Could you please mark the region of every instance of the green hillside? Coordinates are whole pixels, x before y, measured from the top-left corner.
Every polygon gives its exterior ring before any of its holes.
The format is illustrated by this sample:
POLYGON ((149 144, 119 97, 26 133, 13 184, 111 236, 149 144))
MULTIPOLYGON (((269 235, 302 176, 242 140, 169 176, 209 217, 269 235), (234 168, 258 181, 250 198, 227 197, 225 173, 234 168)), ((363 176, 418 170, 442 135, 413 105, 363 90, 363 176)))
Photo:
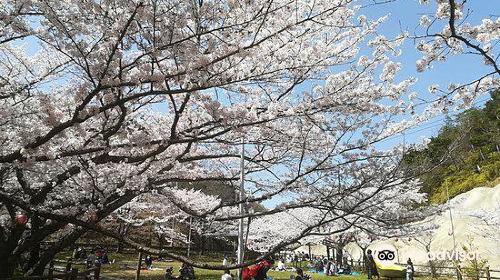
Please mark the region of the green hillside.
POLYGON ((477 187, 492 186, 500 183, 500 91, 491 93, 491 98, 482 109, 470 109, 457 115, 453 119, 449 118, 437 136, 433 138, 426 149, 419 151, 410 151, 403 159, 409 173, 418 174, 423 183, 422 191, 428 194, 431 202, 442 203, 446 201, 446 186, 448 186, 450 198, 477 187), (422 170, 431 170, 421 175, 422 170))

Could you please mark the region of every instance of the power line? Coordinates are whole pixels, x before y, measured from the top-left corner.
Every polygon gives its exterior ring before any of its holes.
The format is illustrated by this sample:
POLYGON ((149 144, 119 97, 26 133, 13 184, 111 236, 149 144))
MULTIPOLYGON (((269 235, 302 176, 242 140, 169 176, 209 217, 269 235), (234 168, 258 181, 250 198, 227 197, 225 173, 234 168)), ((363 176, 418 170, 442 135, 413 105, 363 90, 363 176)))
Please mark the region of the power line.
MULTIPOLYGON (((406 137, 404 136, 410 135, 426 130, 436 127, 442 126, 443 125, 439 122, 445 121, 446 117, 454 117, 458 115, 463 112, 458 112, 454 114, 447 114, 443 117, 439 115, 433 117, 428 120, 431 120, 438 117, 442 117, 442 118, 425 124, 423 127, 416 127, 412 129, 410 129, 408 133, 403 133, 398 135, 394 135, 380 141, 377 143, 380 143, 391 140, 401 137, 406 137), (413 131, 411 130, 418 128, 420 129, 413 131), (432 125, 430 124, 435 124, 433 123, 440 123, 438 124, 432 125)), ((473 104, 473 106, 489 100, 490 99, 489 97, 484 99, 475 101, 473 104)))

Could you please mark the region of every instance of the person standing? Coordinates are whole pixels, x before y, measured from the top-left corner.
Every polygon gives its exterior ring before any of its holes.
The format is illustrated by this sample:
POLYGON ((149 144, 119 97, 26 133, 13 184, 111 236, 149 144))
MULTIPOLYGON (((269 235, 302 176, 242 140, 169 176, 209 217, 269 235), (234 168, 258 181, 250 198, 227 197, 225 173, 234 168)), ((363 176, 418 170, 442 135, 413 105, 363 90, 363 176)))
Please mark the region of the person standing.
POLYGON ((406 279, 409 280, 413 280, 414 272, 414 267, 412 262, 410 258, 408 258, 406 270, 406 279))
POLYGON ((145 259, 145 262, 147 269, 152 269, 152 262, 153 264, 152 256, 148 254, 145 259))
POLYGON ((224 274, 221 276, 221 280, 233 280, 233 279, 232 275, 231 275, 229 270, 225 270, 224 274))
POLYGON ((227 256, 224 256, 224 258, 222 264, 223 266, 227 266, 228 262, 227 256))

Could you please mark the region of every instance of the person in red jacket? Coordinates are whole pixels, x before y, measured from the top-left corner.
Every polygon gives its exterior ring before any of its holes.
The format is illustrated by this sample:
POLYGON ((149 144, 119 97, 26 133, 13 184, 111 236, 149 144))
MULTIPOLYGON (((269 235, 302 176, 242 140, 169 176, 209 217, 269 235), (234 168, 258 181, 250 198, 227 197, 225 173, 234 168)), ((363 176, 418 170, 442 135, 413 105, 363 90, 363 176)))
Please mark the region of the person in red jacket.
POLYGON ((267 277, 267 273, 269 270, 274 264, 274 260, 270 259, 271 260, 265 260, 254 266, 249 268, 245 267, 243 270, 243 280, 265 280, 267 277))

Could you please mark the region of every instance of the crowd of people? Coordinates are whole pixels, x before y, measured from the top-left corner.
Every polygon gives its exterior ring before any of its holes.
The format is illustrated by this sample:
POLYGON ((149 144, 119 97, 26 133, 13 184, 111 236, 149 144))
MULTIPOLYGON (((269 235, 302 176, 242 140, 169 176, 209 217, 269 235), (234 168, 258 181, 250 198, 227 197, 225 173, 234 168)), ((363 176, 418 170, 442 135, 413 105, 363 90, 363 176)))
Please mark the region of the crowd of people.
POLYGON ((164 278, 167 280, 177 279, 186 280, 196 279, 195 272, 194 268, 190 265, 186 263, 183 263, 179 270, 179 276, 174 276, 173 266, 168 268, 167 267, 164 278))
POLYGON ((329 259, 323 258, 325 259, 320 259, 316 260, 314 265, 317 272, 322 272, 327 275, 331 276, 332 275, 350 275, 351 273, 351 268, 348 262, 344 262, 343 266, 339 263, 335 263, 333 259, 329 259))
POLYGON ((77 260, 84 260, 90 265, 94 265, 97 263, 104 264, 108 264, 110 263, 109 258, 107 253, 102 246, 98 245, 93 249, 91 250, 90 251, 87 255, 87 251, 81 246, 76 247, 73 251, 72 255, 72 259, 77 260))
MULTIPOLYGON (((243 280, 264 280, 268 279, 267 275, 268 271, 272 269, 276 271, 293 271, 297 273, 290 278, 297 280, 310 280, 311 276, 305 273, 301 267, 287 267, 285 263, 298 265, 298 262, 307 261, 311 272, 324 274, 329 276, 338 275, 351 275, 351 268, 346 258, 341 262, 336 262, 331 258, 325 258, 310 256, 306 254, 297 254, 283 258, 279 258, 276 267, 274 259, 266 259, 253 266, 243 268, 243 280)), ((175 277, 173 267, 166 268, 165 277, 166 280, 178 279, 187 280, 196 279, 194 267, 184 262, 179 270, 179 275, 175 277)), ((371 250, 367 250, 367 261, 366 266, 368 279, 375 277, 380 278, 374 258, 371 250)), ((406 280, 413 280, 414 271, 413 264, 408 258, 406 270, 406 280)), ((106 254, 102 248, 95 249, 96 261, 104 261, 106 254)), ((236 259, 224 256, 222 263, 223 267, 236 264, 236 259)), ((236 279, 227 268, 222 275, 220 280, 231 280, 236 279)), ((145 264, 148 269, 152 269, 152 259, 151 255, 147 255, 145 259, 145 264)), ((84 254, 83 249, 79 248, 74 251, 74 257, 81 258, 84 254)))

